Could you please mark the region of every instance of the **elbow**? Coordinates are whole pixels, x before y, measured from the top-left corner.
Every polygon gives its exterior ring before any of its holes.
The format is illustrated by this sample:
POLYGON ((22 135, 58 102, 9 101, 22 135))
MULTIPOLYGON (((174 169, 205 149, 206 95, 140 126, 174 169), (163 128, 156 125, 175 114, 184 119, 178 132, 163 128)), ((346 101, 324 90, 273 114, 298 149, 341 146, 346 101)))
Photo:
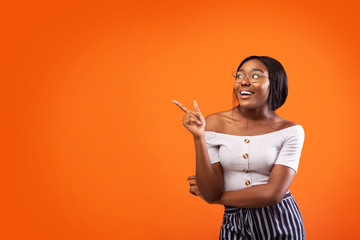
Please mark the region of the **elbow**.
POLYGON ((207 203, 209 204, 213 204, 217 203, 217 201, 221 198, 204 198, 207 203))
POLYGON ((218 192, 210 194, 203 194, 203 197, 206 202, 210 204, 214 204, 215 203, 221 198, 222 192, 223 191, 218 191, 218 192))
POLYGON ((270 206, 271 205, 275 205, 280 203, 284 197, 285 195, 286 194, 278 191, 271 191, 270 193, 269 191, 267 198, 270 206))
POLYGON ((271 199, 271 205, 275 205, 280 203, 282 199, 281 197, 277 196, 273 196, 271 199))
POLYGON ((198 184, 199 190, 205 201, 210 204, 216 203, 221 197, 223 192, 223 189, 220 184, 218 186, 209 188, 210 187, 206 188, 198 182, 198 184))

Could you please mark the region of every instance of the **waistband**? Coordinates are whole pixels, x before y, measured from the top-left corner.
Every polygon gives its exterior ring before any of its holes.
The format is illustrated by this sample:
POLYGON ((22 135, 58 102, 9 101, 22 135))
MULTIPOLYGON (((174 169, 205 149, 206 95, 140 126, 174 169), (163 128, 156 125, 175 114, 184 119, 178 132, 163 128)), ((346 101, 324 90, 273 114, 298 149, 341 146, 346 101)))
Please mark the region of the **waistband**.
MULTIPOLYGON (((245 208, 240 208, 229 206, 224 206, 225 208, 225 213, 233 213, 241 211, 243 209, 247 209, 245 208)), ((291 193, 288 191, 285 195, 283 199, 283 200, 288 198, 292 197, 291 193)))

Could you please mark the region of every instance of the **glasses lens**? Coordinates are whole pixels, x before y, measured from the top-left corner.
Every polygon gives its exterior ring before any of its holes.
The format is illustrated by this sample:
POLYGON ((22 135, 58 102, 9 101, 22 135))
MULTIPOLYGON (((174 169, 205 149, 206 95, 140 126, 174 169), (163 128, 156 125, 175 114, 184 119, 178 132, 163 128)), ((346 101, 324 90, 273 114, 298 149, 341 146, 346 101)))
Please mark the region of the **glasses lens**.
POLYGON ((254 72, 250 72, 249 77, 251 82, 258 82, 262 76, 262 73, 259 71, 252 71, 254 72))
MULTIPOLYGON (((262 77, 263 77, 263 73, 260 71, 252 71, 247 75, 248 79, 249 82, 255 83, 259 82, 262 77)), ((244 80, 246 77, 245 73, 241 71, 237 71, 239 72, 233 72, 232 75, 235 79, 235 81, 239 82, 244 80)))
POLYGON ((244 79, 244 73, 242 72, 237 72, 236 75, 237 80, 241 80, 244 79))

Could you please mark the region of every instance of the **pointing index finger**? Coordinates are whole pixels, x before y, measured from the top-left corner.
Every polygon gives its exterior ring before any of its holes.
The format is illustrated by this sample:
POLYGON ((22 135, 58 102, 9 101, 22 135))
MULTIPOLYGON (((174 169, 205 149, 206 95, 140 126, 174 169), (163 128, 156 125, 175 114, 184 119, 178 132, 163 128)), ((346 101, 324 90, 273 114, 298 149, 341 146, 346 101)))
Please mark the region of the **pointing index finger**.
POLYGON ((172 100, 173 104, 174 103, 182 110, 186 113, 189 111, 184 105, 179 102, 175 100, 172 100))

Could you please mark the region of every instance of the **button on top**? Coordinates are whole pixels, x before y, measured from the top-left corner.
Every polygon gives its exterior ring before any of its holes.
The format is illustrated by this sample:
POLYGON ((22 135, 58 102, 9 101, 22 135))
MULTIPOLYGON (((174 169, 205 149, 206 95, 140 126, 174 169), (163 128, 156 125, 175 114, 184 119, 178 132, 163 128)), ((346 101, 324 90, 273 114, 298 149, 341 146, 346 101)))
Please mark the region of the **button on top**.
POLYGON ((248 159, 248 154, 246 153, 242 155, 244 156, 243 157, 246 159, 248 159))
POLYGON ((248 179, 246 182, 245 180, 245 183, 248 187, 250 185, 250 181, 248 179))
POLYGON ((245 139, 244 141, 245 143, 249 143, 251 141, 249 139, 245 139))

